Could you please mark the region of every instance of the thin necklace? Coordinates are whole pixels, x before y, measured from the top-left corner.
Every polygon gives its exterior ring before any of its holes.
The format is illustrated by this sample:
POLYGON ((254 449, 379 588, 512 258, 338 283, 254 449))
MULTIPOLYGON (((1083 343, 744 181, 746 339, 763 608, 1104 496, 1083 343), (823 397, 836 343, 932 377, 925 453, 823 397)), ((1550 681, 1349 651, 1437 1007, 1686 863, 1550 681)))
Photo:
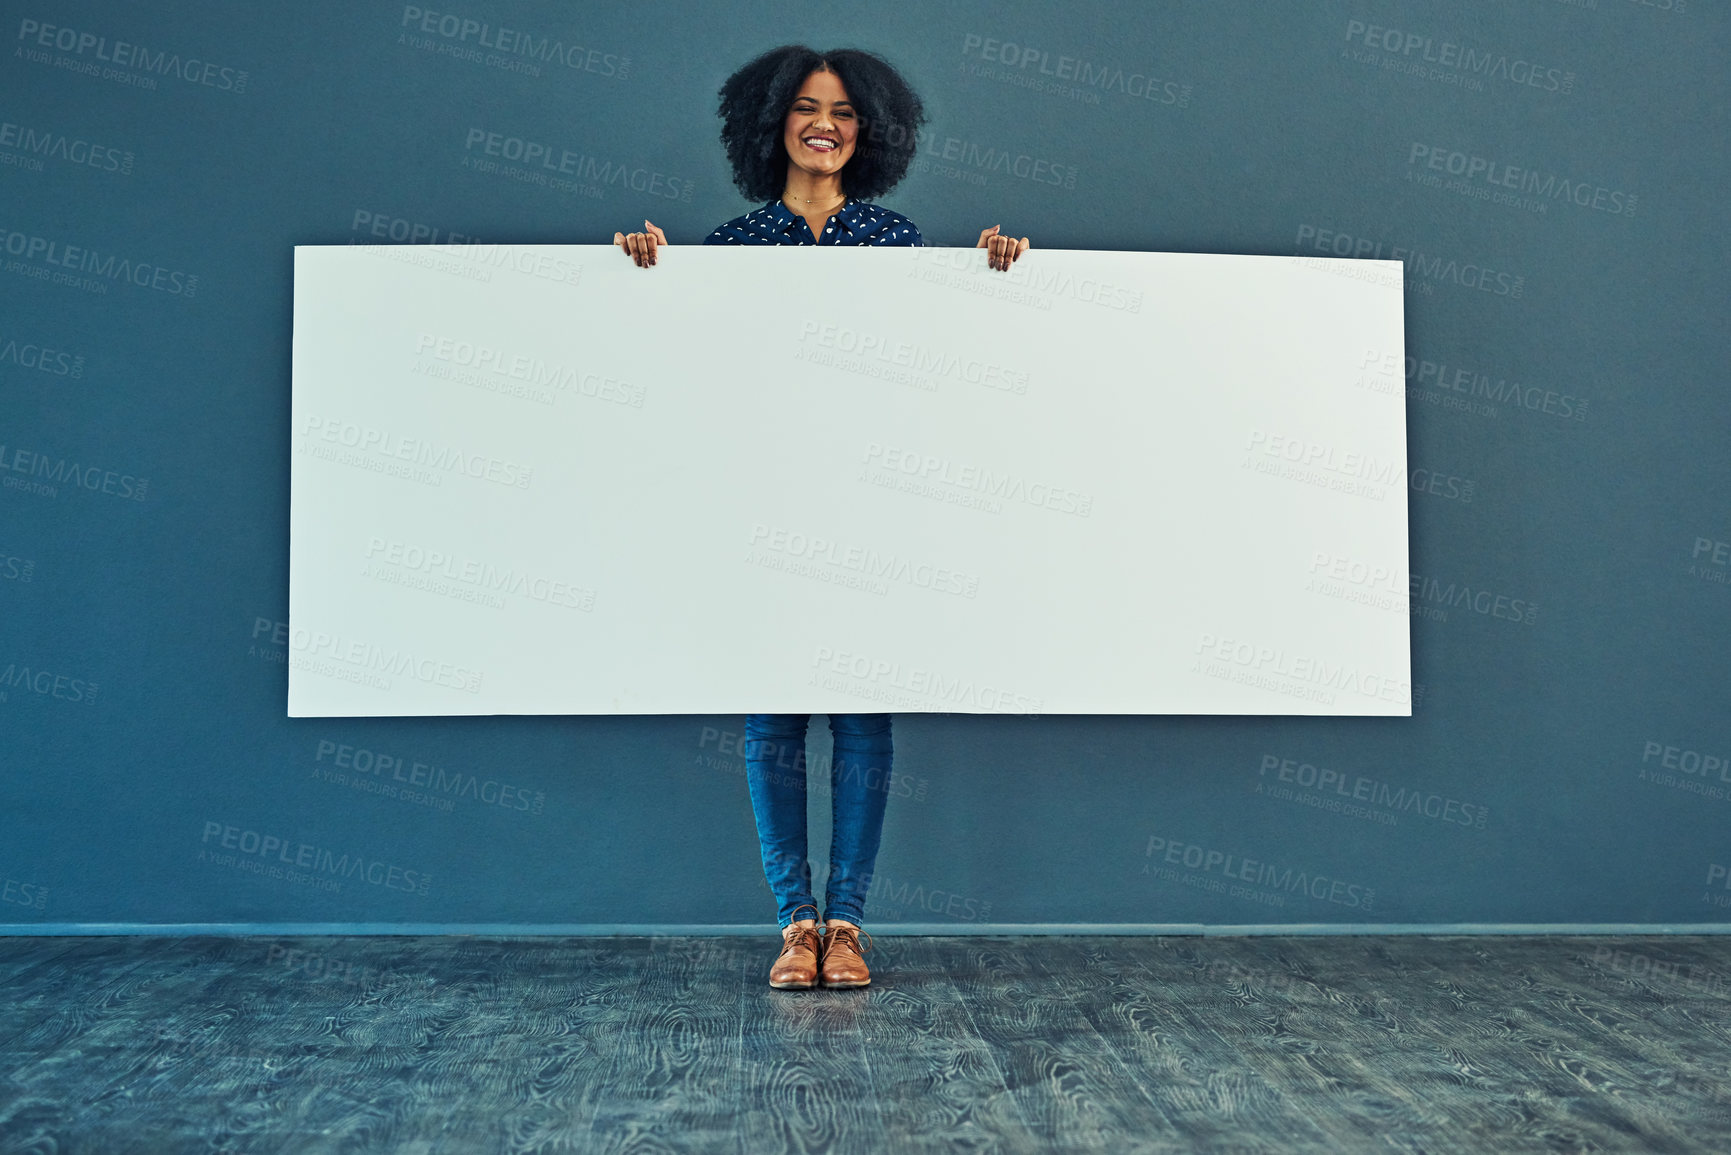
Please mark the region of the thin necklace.
MULTIPOLYGON (((807 204, 813 203, 814 198, 791 197, 794 199, 807 204)), ((844 193, 839 203, 845 203, 848 198, 844 193)), ((792 195, 784 190, 784 200, 792 195)))

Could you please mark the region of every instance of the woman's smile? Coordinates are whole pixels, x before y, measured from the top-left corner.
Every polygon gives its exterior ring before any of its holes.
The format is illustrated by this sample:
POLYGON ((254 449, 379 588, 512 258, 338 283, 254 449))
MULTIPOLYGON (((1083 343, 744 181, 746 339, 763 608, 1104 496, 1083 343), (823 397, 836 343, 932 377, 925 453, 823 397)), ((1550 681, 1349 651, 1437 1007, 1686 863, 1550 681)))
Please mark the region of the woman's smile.
MULTIPOLYGON (((844 86, 833 72, 821 68, 809 73, 784 116, 783 143, 793 167, 824 182, 823 197, 829 197, 828 185, 852 158, 859 127, 858 115, 844 86)), ((803 195, 805 187, 795 187, 795 195, 803 195)))

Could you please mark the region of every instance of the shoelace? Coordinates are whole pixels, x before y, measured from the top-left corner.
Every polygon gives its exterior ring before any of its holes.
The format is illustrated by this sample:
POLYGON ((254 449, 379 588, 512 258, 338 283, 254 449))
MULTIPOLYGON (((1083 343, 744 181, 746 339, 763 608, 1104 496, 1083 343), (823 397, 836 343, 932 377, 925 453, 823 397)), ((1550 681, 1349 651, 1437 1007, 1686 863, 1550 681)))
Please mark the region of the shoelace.
POLYGON ((862 954, 871 951, 871 937, 869 933, 857 930, 851 927, 826 928, 827 943, 825 949, 847 940, 851 940, 852 949, 857 953, 862 954), (862 932, 865 936, 865 948, 861 949, 859 937, 862 932))
MULTIPOLYGON (((784 937, 784 953, 800 948, 809 949, 816 955, 822 951, 815 927, 801 927, 791 923, 788 932, 784 937)), ((817 907, 808 904, 797 907, 793 913, 796 920, 802 910, 812 909, 814 917, 818 914, 817 907)))
POLYGON ((801 948, 812 951, 815 955, 820 949, 815 928, 809 928, 794 926, 785 935, 783 955, 801 948))

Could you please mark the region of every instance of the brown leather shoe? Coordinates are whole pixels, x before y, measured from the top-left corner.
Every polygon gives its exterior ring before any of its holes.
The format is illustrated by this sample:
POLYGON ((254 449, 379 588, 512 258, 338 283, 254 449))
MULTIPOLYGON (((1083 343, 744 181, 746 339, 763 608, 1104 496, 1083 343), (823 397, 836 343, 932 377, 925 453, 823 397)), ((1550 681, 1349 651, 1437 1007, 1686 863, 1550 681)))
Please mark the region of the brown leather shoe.
MULTIPOLYGON (((821 949, 821 976, 824 987, 848 989, 870 985, 870 972, 863 958, 859 940, 860 930, 850 924, 827 925, 821 949)), ((869 950, 871 941, 868 933, 865 950, 869 950)))
MULTIPOLYGON (((784 947, 770 970, 769 985, 777 989, 810 989, 817 985, 818 957, 821 949, 816 928, 797 926, 797 919, 783 930, 784 947)), ((796 916, 807 907, 801 907, 794 912, 796 916)), ((815 907, 811 907, 814 917, 817 913, 815 907)))

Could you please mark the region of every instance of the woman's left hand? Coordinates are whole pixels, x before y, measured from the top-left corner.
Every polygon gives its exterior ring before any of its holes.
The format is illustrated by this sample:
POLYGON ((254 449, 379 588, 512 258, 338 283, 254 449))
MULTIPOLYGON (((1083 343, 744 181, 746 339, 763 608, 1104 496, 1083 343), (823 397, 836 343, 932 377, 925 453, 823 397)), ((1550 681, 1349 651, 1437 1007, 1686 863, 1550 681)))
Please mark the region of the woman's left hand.
POLYGON ((977 247, 986 248, 988 252, 988 263, 991 268, 1006 270, 1010 267, 1011 263, 1031 247, 1028 237, 1016 238, 999 234, 1000 225, 995 225, 982 231, 977 247))

